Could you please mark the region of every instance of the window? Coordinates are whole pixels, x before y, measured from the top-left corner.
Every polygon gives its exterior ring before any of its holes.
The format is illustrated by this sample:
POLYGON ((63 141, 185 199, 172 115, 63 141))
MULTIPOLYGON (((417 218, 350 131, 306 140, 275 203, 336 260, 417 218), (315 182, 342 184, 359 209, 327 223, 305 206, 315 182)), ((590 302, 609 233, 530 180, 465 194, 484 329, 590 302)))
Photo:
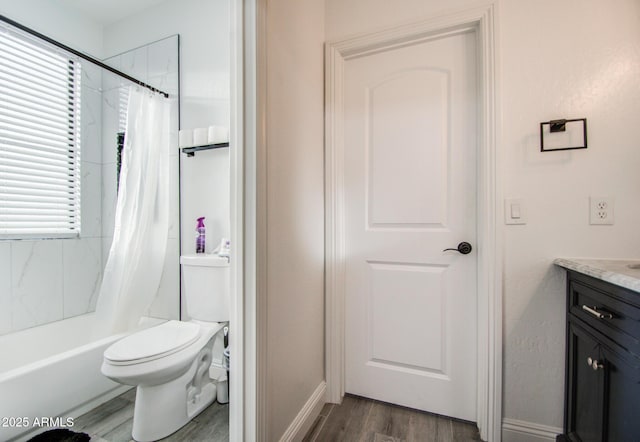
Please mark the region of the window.
POLYGON ((33 40, 11 30, 0 29, 0 239, 23 238, 59 238, 78 237, 80 230, 80 64, 56 50, 49 49, 33 40))

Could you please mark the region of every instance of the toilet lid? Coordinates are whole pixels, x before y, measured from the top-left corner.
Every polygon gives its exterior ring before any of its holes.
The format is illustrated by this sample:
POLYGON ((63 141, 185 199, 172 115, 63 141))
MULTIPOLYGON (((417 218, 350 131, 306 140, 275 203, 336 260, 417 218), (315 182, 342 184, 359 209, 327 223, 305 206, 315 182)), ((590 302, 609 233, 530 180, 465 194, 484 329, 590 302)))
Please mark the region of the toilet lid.
POLYGON ((159 325, 134 333, 110 346, 104 353, 104 357, 109 360, 118 363, 153 360, 176 352, 188 346, 197 340, 200 334, 200 326, 194 323, 171 320, 159 325))

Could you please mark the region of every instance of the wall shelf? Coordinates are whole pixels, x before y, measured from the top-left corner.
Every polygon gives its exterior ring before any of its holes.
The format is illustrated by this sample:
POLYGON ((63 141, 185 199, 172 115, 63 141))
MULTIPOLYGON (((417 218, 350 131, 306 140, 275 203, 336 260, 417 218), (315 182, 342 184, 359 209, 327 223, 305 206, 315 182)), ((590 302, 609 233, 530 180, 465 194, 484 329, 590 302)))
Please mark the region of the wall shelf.
POLYGON ((229 141, 224 143, 210 144, 198 146, 180 148, 182 152, 187 154, 187 156, 191 157, 195 155, 195 152, 206 150, 221 148, 229 147, 229 141))

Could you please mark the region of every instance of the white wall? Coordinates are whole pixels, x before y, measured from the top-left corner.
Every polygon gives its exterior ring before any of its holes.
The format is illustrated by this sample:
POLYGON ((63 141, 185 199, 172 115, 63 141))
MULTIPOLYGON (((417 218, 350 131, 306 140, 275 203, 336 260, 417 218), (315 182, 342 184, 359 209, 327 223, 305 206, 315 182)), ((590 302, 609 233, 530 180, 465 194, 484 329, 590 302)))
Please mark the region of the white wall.
MULTIPOLYGON (((180 88, 181 95, 180 110, 181 114, 180 121, 181 128, 205 127, 213 124, 228 126, 230 92, 229 5, 227 0, 170 0, 104 28, 104 54, 111 56, 174 34, 180 34, 180 88)), ((221 237, 230 238, 230 214, 229 199, 230 185, 228 149, 218 149, 198 153, 193 157, 181 156, 180 164, 181 184, 181 253, 195 253, 195 236, 196 218, 204 215, 207 229, 207 252, 213 250, 221 237)))
POLYGON ((102 26, 75 10, 67 7, 61 2, 57 0, 0 0, 0 14, 21 24, 36 30, 41 33, 73 48, 99 58, 103 55, 103 31, 102 26))
POLYGON ((266 293, 257 293, 267 304, 266 371, 266 440, 278 441, 324 378, 324 272, 323 127, 323 81, 324 1, 269 0, 266 16, 266 122, 266 220, 267 228, 266 293))
POLYGON ((606 257, 615 258, 640 257, 640 207, 638 200, 640 193, 640 126, 636 123, 640 112, 640 3, 634 0, 545 1, 534 3, 520 0, 501 2, 503 129, 501 148, 504 160, 503 170, 505 195, 524 198, 529 214, 527 226, 510 226, 505 233, 505 390, 504 413, 506 417, 561 427, 563 410, 565 316, 564 273, 550 265, 556 256, 606 257), (552 118, 588 118, 589 149, 583 151, 539 153, 538 123, 552 118), (588 221, 588 195, 615 197, 615 221, 614 226, 589 226, 588 221))
MULTIPOLYGON (((505 257, 504 292, 504 417, 558 428, 562 426, 563 407, 565 318, 564 275, 550 263, 557 256, 607 257, 640 257, 640 207, 637 202, 640 192, 640 175, 637 171, 640 160, 640 126, 636 123, 640 110, 640 4, 634 0, 543 1, 510 0, 499 2, 499 41, 502 132, 498 148, 501 158, 502 189, 505 197, 523 197, 529 217, 527 226, 506 226, 504 240, 505 257), (539 123, 552 118, 588 118, 589 149, 580 151, 539 153, 539 123), (588 195, 615 197, 615 226, 588 226, 588 195)), ((391 2, 383 0, 326 0, 326 40, 338 40, 351 35, 433 16, 446 11, 485 2, 468 0, 425 2, 421 0, 402 0, 391 2)))

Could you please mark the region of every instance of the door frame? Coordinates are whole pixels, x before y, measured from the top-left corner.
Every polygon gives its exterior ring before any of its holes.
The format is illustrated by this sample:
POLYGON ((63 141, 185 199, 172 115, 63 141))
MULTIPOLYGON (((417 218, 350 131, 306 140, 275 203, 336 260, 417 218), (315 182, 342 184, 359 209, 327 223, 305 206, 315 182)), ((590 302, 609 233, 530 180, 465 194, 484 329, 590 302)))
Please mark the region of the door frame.
MULTIPOLYGON (((230 89, 231 93, 230 108, 230 173, 230 238, 233 249, 230 260, 230 289, 232 294, 230 308, 230 353, 234 355, 233 364, 230 365, 230 379, 238 379, 233 388, 229 389, 229 432, 231 441, 240 441, 245 440, 246 435, 252 434, 253 426, 254 404, 244 407, 247 395, 253 392, 253 383, 247 372, 256 365, 252 357, 255 346, 252 333, 246 333, 246 324, 252 324, 251 317, 245 319, 245 306, 251 307, 250 293, 244 291, 253 275, 249 266, 245 266, 245 259, 251 257, 251 251, 245 242, 245 221, 253 215, 249 207, 245 207, 245 194, 251 192, 251 187, 244 182, 249 178, 244 172, 244 165, 251 152, 246 146, 251 140, 248 123, 251 119, 245 119, 245 106, 251 109, 251 93, 244 95, 245 59, 245 49, 243 43, 244 33, 253 30, 251 26, 245 27, 244 18, 245 13, 242 0, 235 0, 230 3, 230 89)), ((249 62, 247 69, 252 66, 249 62)))
POLYGON ((478 264, 477 291, 478 298, 477 319, 477 422, 482 440, 501 441, 502 403, 502 228, 499 222, 501 212, 497 142, 498 130, 498 103, 495 5, 491 3, 482 6, 403 25, 327 44, 325 50, 325 248, 325 327, 327 402, 340 404, 345 392, 345 267, 346 255, 345 242, 343 113, 344 65, 346 60, 379 51, 438 38, 467 29, 476 31, 478 46, 478 131, 477 202, 478 264))

